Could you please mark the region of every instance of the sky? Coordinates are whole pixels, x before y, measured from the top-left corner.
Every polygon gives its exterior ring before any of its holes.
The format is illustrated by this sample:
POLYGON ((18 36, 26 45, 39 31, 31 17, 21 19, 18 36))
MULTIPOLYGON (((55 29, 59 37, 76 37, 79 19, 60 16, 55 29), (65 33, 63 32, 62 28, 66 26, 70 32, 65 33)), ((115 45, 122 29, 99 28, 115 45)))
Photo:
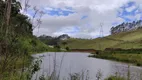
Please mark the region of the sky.
MULTIPOLYGON (((41 19, 42 23, 39 28, 35 28, 33 32, 34 35, 39 36, 44 34, 45 35, 54 36, 58 36, 63 34, 67 34, 72 37, 79 38, 96 38, 100 36, 100 31, 103 30, 103 36, 111 35, 110 34, 110 28, 124 22, 130 22, 142 19, 142 0, 31 0, 29 1, 30 9, 29 7, 26 14, 30 17, 32 18, 34 12, 33 8, 35 5, 37 9, 44 12, 45 13, 41 19), (102 24, 102 28, 101 30, 101 26, 102 24)), ((22 0, 21 1, 24 5, 24 0, 22 0)), ((36 18, 40 17, 37 14, 36 18)), ((36 22, 35 20, 34 25, 36 22)))

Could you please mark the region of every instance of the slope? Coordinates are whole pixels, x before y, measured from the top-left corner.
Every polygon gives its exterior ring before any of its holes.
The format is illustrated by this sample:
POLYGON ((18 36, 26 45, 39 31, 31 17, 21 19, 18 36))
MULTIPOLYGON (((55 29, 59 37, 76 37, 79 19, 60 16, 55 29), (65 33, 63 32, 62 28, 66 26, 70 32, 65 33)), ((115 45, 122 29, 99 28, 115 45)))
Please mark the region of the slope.
POLYGON ((136 30, 128 32, 124 32, 108 36, 102 38, 90 39, 78 39, 72 38, 68 40, 65 41, 69 44, 66 45, 71 49, 91 49, 104 50, 106 48, 122 48, 126 49, 131 48, 142 48, 142 29, 137 29, 139 30, 136 30))

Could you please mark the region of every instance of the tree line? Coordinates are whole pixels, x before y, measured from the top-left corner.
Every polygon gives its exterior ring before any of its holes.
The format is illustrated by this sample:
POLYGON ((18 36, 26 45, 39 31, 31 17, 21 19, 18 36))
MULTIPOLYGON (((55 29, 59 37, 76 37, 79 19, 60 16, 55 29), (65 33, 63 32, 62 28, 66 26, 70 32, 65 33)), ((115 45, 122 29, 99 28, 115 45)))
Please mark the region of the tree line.
POLYGON ((117 34, 115 33, 125 32, 138 29, 141 28, 142 28, 142 20, 138 20, 140 21, 135 21, 128 23, 123 23, 114 27, 111 28, 111 34, 117 34))

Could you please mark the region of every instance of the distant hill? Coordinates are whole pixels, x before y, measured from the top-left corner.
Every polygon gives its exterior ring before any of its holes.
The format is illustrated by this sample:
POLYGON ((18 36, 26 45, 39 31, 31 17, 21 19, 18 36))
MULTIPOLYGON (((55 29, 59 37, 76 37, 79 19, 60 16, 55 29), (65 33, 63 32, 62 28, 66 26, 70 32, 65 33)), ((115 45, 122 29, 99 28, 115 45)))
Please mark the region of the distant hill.
POLYGON ((40 40, 46 44, 49 45, 53 46, 58 45, 59 45, 60 42, 66 40, 70 38, 67 34, 62 34, 64 35, 61 35, 57 37, 48 36, 44 35, 38 37, 39 39, 40 40))
POLYGON ((142 29, 138 29, 136 30, 135 30, 127 32, 123 32, 115 34, 113 34, 109 36, 101 38, 92 39, 88 40, 90 39, 79 39, 71 38, 67 40, 66 39, 67 45, 70 49, 91 49, 104 50, 106 48, 122 48, 126 49, 135 48, 142 48, 142 29))
POLYGON ((62 34, 64 35, 61 35, 57 38, 61 40, 66 40, 70 38, 67 34, 62 34))
POLYGON ((116 34, 117 33, 130 31, 135 30, 141 28, 142 28, 142 20, 138 20, 140 21, 134 21, 131 23, 123 23, 115 27, 112 27, 111 30, 111 34, 116 34))

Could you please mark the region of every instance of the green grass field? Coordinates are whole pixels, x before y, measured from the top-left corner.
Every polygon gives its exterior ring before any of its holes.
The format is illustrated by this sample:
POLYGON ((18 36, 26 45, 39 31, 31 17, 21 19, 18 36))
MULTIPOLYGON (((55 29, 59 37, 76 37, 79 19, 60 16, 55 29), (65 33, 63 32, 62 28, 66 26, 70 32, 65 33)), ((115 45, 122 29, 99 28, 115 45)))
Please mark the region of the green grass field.
POLYGON ((121 48, 125 49, 132 48, 142 48, 142 29, 137 30, 128 32, 124 32, 117 34, 112 35, 101 38, 93 39, 78 39, 72 38, 66 41, 68 43, 67 46, 71 49, 91 49, 104 50, 106 48, 121 48))
POLYGON ((132 53, 105 53, 97 55, 96 55, 93 57, 99 58, 113 60, 122 62, 131 63, 138 66, 142 66, 142 62, 141 64, 142 60, 142 54, 132 53))

